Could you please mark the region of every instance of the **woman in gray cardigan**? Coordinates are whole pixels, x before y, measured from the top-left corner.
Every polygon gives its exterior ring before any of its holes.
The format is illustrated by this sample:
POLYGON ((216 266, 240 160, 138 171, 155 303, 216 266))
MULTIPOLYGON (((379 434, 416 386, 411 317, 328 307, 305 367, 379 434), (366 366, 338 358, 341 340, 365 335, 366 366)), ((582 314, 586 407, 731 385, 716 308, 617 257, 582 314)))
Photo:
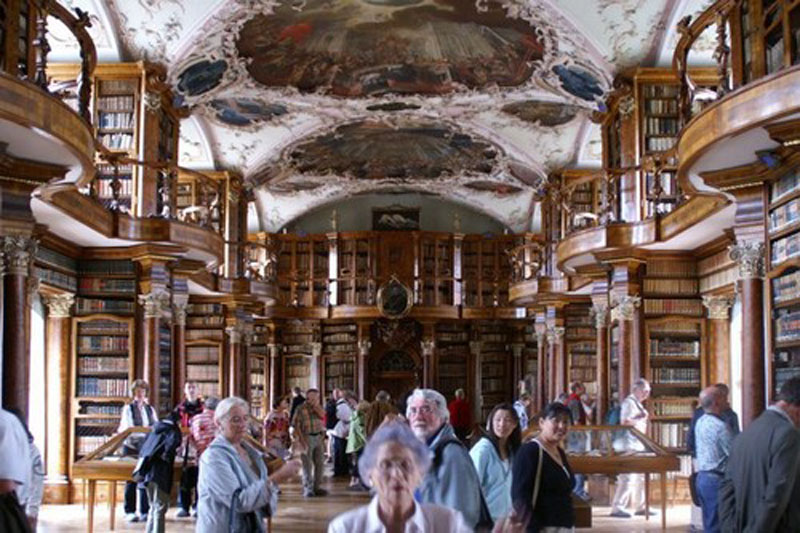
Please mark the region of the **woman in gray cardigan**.
POLYGON ((202 455, 200 460, 198 490, 199 495, 196 531, 206 533, 260 533, 265 531, 264 520, 267 515, 276 512, 278 490, 276 483, 296 475, 301 464, 297 460, 289 461, 269 477, 260 453, 242 440, 248 427, 248 404, 240 398, 230 397, 221 401, 215 411, 215 420, 220 433, 202 455))

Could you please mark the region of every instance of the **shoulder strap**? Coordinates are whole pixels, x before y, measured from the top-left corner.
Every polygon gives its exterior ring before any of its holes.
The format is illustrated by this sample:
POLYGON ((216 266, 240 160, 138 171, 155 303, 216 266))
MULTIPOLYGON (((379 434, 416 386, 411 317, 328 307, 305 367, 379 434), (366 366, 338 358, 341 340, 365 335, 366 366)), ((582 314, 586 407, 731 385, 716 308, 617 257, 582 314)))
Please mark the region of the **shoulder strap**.
POLYGON ((536 507, 540 485, 543 459, 543 448, 540 443, 536 442, 538 449, 538 459, 535 479, 531 505, 533 511, 536 507))
POLYGON ((433 450, 434 456, 432 466, 434 469, 439 467, 441 463, 444 450, 444 448, 451 444, 457 444, 463 447, 463 443, 456 437, 448 437, 439 441, 436 445, 433 450))

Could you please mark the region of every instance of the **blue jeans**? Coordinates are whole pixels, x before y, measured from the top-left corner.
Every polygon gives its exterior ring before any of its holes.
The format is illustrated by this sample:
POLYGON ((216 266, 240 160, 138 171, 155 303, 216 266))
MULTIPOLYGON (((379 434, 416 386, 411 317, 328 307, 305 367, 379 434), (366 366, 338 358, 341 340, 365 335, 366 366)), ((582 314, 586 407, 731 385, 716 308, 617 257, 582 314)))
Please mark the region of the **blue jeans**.
POLYGON ((697 473, 696 482, 696 488, 701 504, 704 533, 719 533, 720 529, 718 513, 718 502, 719 486, 722 478, 720 474, 704 471, 697 473))

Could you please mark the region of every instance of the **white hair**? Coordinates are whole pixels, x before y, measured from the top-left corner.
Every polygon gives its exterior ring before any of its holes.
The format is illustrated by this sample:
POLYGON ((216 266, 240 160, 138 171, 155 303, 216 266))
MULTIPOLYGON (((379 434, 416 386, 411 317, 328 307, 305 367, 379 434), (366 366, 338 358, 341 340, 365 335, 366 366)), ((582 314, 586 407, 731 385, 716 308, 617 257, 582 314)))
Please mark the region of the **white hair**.
POLYGON ((218 425, 229 416, 231 410, 237 407, 241 407, 247 414, 249 411, 249 407, 246 401, 239 397, 232 396, 221 400, 214 411, 214 420, 218 425))
POLYGON ((430 467, 432 459, 428 446, 415 436, 411 429, 405 423, 395 422, 390 422, 379 427, 368 441, 358 462, 359 473, 364 481, 368 480, 370 472, 375 468, 378 452, 382 445, 393 442, 407 449, 411 452, 421 477, 425 475, 430 467))
POLYGON ((406 416, 409 417, 408 407, 413 400, 420 398, 427 402, 430 402, 435 404, 438 416, 442 419, 444 423, 448 423, 450 419, 450 416, 445 397, 440 393, 433 389, 416 388, 408 398, 406 416))

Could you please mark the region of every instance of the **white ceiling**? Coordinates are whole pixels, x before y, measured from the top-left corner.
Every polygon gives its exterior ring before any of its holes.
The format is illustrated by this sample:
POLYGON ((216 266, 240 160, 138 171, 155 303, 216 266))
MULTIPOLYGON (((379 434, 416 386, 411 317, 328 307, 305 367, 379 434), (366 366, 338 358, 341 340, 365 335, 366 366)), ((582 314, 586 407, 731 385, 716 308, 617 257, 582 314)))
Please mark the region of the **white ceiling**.
MULTIPOLYGON (((460 89, 443 95, 388 95, 347 99, 319 92, 301 93, 293 87, 267 87, 255 81, 247 72, 247 62, 238 56, 234 42, 242 26, 256 14, 271 16, 281 3, 269 0, 59 0, 69 7, 81 7, 94 15, 92 32, 101 58, 106 61, 149 59, 169 66, 169 80, 176 88, 185 69, 202 61, 226 60, 229 66, 218 86, 199 95, 183 95, 193 114, 182 122, 180 164, 193 168, 238 169, 255 188, 260 227, 275 231, 303 212, 358 192, 402 189, 431 191, 489 214, 514 231, 530 230, 537 188, 510 175, 494 174, 491 179, 520 188, 519 193, 500 195, 465 187, 474 177, 453 174, 434 183, 409 180, 361 180, 339 176, 283 176, 278 190, 263 179, 293 146, 342 125, 363 120, 424 120, 456 125, 458 130, 497 145, 508 160, 519 163, 544 179, 553 170, 566 166, 597 167, 601 161, 600 131, 588 118, 600 99, 584 100, 565 90, 552 68, 559 65, 577 69, 592 76, 605 91, 616 73, 627 67, 670 61, 675 39, 672 27, 683 15, 694 12, 708 0, 505 0, 501 3, 509 19, 523 19, 546 35, 543 58, 532 63, 533 73, 527 82, 511 88, 460 89), (212 102, 232 98, 247 98, 282 107, 280 114, 242 126, 233 126, 220 120, 212 102), (574 117, 560 125, 544 125, 542 120, 525 121, 501 110, 505 105, 527 101, 540 101, 572 106, 574 117), (400 101, 418 108, 399 111, 369 111, 369 106, 400 101), (291 180, 324 182, 311 190, 286 191, 291 180)), ((51 60, 75 60, 67 38, 53 42, 51 60)), ((337 0, 342 4, 361 2, 374 12, 397 7, 391 0, 337 0)), ((313 0, 296 0, 291 4, 298 12, 313 8, 313 0)), ((444 0, 417 0, 423 4, 448 3, 444 0)), ((475 5, 480 9, 488 1, 478 0, 475 5)))

